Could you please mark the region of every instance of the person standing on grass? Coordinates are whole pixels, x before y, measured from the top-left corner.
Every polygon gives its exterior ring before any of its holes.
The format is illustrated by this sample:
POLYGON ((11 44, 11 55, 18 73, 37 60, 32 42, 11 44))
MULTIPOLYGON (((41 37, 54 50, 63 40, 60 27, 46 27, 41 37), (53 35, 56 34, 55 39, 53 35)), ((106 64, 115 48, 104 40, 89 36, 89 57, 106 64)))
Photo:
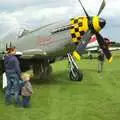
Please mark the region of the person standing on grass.
POLYGON ((21 76, 21 77, 24 82, 24 84, 22 88, 21 89, 21 93, 23 100, 22 99, 22 104, 24 108, 29 107, 30 107, 30 102, 31 96, 33 92, 32 90, 32 86, 30 82, 30 75, 26 73, 23 73, 21 76))
POLYGON ((100 50, 100 52, 98 56, 98 71, 99 73, 102 72, 103 68, 103 66, 105 58, 104 54, 102 50, 100 50))
POLYGON ((21 78, 21 71, 18 59, 17 58, 15 55, 16 55, 16 48, 14 47, 10 47, 12 48, 7 48, 7 53, 8 53, 4 58, 4 66, 7 79, 7 86, 5 92, 5 96, 6 104, 11 104, 12 102, 12 95, 14 96, 16 105, 20 106, 21 104, 19 97, 20 87, 19 81, 21 78))

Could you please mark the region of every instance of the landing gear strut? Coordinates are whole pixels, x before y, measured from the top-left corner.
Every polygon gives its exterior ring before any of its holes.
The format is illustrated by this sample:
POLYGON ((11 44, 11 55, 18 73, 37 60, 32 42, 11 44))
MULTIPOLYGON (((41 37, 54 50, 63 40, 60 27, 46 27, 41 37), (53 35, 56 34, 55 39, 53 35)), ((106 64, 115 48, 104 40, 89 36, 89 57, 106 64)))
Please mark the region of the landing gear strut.
POLYGON ((83 74, 79 69, 74 59, 70 53, 67 53, 68 59, 69 72, 69 76, 70 80, 77 81, 81 81, 83 78, 83 74))
POLYGON ((33 70, 34 76, 36 79, 40 79, 45 80, 43 79, 48 79, 48 78, 52 71, 52 67, 50 66, 48 62, 43 60, 44 61, 41 61, 37 62, 39 61, 34 62, 33 66, 33 70))

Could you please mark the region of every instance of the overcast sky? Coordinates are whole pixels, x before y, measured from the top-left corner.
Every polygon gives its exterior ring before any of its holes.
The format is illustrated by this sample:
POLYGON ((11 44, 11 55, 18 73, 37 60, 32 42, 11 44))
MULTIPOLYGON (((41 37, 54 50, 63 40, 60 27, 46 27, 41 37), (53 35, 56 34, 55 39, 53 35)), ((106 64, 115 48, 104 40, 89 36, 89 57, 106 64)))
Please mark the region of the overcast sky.
MULTIPOLYGON (((84 13, 78 1, 79 0, 0 0, 0 39, 1 39, 6 35, 12 32, 13 31, 17 31, 20 29, 26 28, 31 29, 56 21, 63 20, 67 20, 75 16, 80 16, 84 15, 84 13)), ((101 33, 106 37, 108 37, 112 40, 116 41, 120 41, 119 34, 120 28, 120 0, 106 0, 106 6, 100 16, 106 19, 107 24, 104 29, 101 33)), ((89 14, 93 16, 94 15, 96 15, 101 4, 102 0, 81 0, 89 14)))

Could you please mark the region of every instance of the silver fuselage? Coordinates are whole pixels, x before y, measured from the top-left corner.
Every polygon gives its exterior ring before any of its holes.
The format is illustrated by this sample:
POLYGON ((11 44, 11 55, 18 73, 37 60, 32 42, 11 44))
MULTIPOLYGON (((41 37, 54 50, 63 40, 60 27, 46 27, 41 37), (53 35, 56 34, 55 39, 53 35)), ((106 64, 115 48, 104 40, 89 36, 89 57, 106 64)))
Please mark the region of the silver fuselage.
POLYGON ((4 40, 0 41, 0 51, 5 51, 6 47, 6 43, 9 47, 10 41, 17 49, 17 51, 19 51, 23 53, 25 55, 30 55, 53 56, 58 56, 65 55, 71 48, 71 35, 69 29, 61 31, 55 32, 56 31, 60 29, 64 29, 68 24, 69 26, 69 21, 61 21, 59 22, 58 22, 44 26, 38 28, 32 31, 27 32, 23 35, 19 36, 20 35, 16 34, 16 39, 9 39, 4 38, 4 40))

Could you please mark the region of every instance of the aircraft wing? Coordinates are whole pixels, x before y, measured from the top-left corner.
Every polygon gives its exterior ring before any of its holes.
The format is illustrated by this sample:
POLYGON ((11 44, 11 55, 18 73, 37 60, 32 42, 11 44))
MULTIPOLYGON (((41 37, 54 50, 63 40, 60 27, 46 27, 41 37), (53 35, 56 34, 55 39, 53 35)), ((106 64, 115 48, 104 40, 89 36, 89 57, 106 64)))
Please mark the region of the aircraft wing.
POLYGON ((109 50, 111 51, 115 51, 120 50, 120 47, 110 47, 109 50))
MULTIPOLYGON (((98 51, 97 52, 99 51, 99 47, 98 46, 94 47, 86 48, 86 51, 94 52, 98 51)), ((120 50, 120 47, 109 47, 110 52, 111 51, 115 51, 120 50)))
POLYGON ((22 57, 24 58, 28 57, 26 58, 30 58, 33 57, 38 56, 38 55, 43 57, 47 55, 47 53, 41 49, 29 49, 31 50, 26 50, 22 52, 22 57))
POLYGON ((86 48, 86 51, 92 51, 90 52, 94 51, 93 52, 98 50, 98 46, 94 47, 86 48))

